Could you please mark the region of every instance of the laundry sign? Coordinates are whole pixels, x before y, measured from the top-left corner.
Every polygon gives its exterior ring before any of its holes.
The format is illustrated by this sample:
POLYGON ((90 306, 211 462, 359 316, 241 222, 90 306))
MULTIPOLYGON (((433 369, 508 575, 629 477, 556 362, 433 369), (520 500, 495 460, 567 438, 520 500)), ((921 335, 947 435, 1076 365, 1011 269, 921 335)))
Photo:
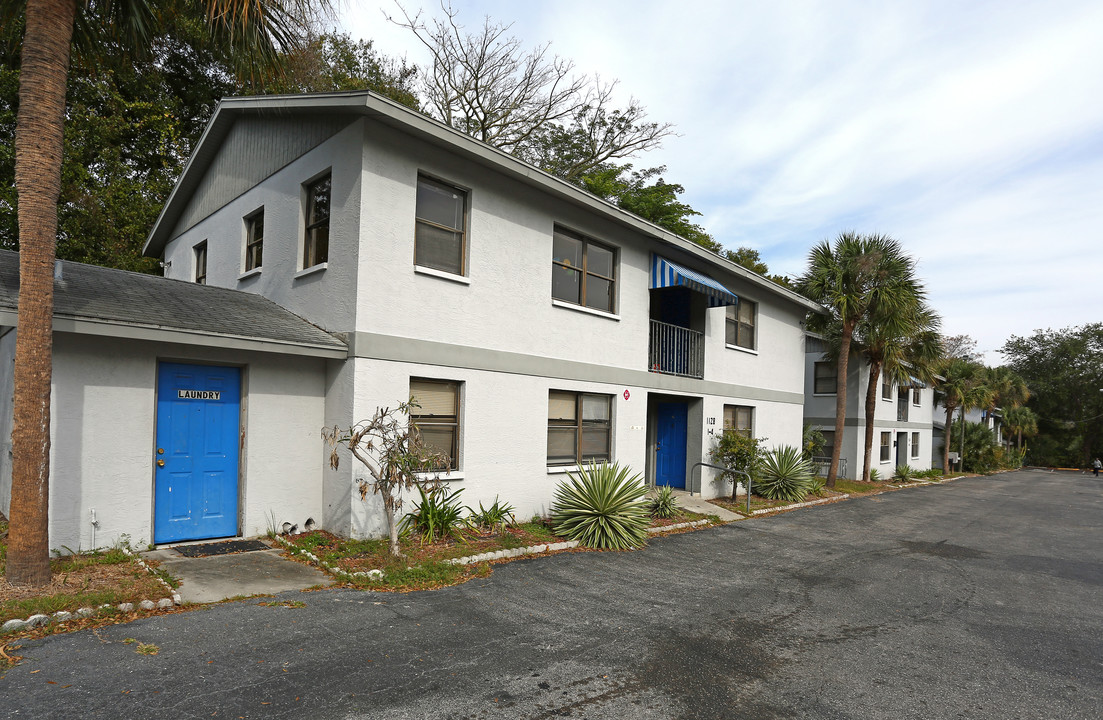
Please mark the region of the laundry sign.
POLYGON ((177 393, 178 399, 218 400, 220 399, 221 391, 215 391, 189 390, 178 389, 177 393))

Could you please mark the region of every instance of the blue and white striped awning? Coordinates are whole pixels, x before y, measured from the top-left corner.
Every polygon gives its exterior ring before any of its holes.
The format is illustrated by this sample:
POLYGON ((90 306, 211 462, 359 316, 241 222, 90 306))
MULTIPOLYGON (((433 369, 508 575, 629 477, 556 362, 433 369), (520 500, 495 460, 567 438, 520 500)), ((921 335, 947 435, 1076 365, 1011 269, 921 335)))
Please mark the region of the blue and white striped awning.
POLYGON ((679 286, 685 287, 705 295, 708 300, 709 307, 725 306, 738 304, 738 297, 717 281, 703 274, 690 270, 679 264, 654 254, 652 259, 650 289, 655 289, 679 286))

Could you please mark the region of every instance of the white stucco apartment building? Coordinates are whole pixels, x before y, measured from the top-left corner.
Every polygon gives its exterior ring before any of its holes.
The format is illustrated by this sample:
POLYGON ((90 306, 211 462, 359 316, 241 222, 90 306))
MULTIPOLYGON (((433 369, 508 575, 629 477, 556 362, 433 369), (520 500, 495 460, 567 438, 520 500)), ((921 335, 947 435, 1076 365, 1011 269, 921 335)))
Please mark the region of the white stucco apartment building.
MULTIPOLYGON (((932 468, 932 434, 935 402, 933 389, 914 378, 908 386, 890 382, 881 377, 873 420, 874 441, 870 465, 883 478, 891 477, 898 466, 907 465, 917 471, 932 468)), ((806 340, 805 422, 820 429, 828 444, 824 454, 829 456, 834 437, 837 390, 837 366, 826 358, 821 340, 810 335, 806 340)), ((847 402, 839 476, 859 480, 863 475, 864 441, 867 422, 865 404, 870 372, 869 363, 854 355, 848 364, 847 402)))
MULTIPOLYGON (((118 350, 141 356, 133 370, 111 363, 117 341, 73 336, 73 352, 94 355, 87 363, 55 366, 55 412, 80 433, 106 432, 100 391, 86 392, 83 406, 62 393, 71 384, 90 390, 82 375, 95 365, 126 378, 131 395, 109 401, 125 419, 127 455, 116 459, 110 444, 89 443, 55 458, 55 477, 88 476, 90 466, 105 462, 110 480, 96 481, 65 516, 55 517, 51 532, 89 546, 88 527, 72 534, 68 524, 110 505, 119 518, 101 544, 122 533, 156 542, 263 533, 269 523, 312 517, 330 531, 358 536, 380 534, 384 527, 377 499, 361 500, 354 478, 362 472, 349 456, 333 471, 320 436, 322 425, 344 427, 415 395, 422 433, 452 458, 445 478, 469 505, 503 499, 522 516, 548 512, 556 485, 579 463, 607 458, 630 466, 651 481, 714 496, 728 491, 701 462, 726 421, 775 445, 800 445, 805 393, 804 316, 818 306, 752 272, 446 126, 368 92, 299 96, 234 98, 222 101, 150 235, 145 253, 163 259, 166 278, 151 281, 192 288, 197 302, 219 303, 221 296, 260 296, 298 322, 294 345, 256 338, 263 348, 187 347, 128 339, 118 350), (205 528, 205 494, 238 499, 232 523, 205 528), (241 457, 197 469, 206 432, 217 447, 235 439, 241 457), (164 431, 200 422, 190 446, 185 433, 164 431), (125 402, 141 405, 143 413, 127 413, 125 402)), ((0 503, 5 503, 10 466, 0 478, 0 503)), ((66 493, 65 482, 54 482, 54 497, 66 493)))

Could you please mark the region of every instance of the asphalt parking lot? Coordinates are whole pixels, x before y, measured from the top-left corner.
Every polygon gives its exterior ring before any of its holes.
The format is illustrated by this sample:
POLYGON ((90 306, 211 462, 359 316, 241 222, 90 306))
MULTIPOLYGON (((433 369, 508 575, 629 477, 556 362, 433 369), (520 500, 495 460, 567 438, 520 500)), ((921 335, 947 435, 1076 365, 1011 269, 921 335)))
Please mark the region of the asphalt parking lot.
POLYGON ((281 595, 305 607, 263 606, 257 598, 29 642, 19 652, 26 660, 0 678, 0 716, 57 718, 556 718, 1099 718, 1103 698, 1103 484, 1089 475, 1021 471, 893 492, 656 540, 645 550, 627 553, 569 553, 497 566, 490 577, 440 591, 400 594, 331 590, 281 595), (157 645, 157 655, 138 654, 137 643, 157 645))

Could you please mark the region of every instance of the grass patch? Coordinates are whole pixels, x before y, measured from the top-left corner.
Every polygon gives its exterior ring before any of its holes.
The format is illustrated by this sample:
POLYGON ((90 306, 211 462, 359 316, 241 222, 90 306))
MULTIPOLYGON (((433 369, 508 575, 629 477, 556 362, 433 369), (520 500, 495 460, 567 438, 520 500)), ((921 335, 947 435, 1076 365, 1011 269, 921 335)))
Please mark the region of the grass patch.
MULTIPOLYGON (((17 587, 7 583, 4 568, 7 540, 4 534, 8 527, 6 520, 0 528, 0 623, 12 619, 24 619, 35 614, 50 614, 62 611, 72 612, 85 607, 97 608, 104 604, 115 606, 128 602, 136 604, 145 599, 155 601, 165 597, 168 592, 157 578, 139 565, 136 558, 125 552, 122 547, 59 557, 51 560, 52 583, 42 588, 17 587)), ((176 583, 167 573, 161 571, 157 574, 176 583)))
POLYGON ((838 478, 834 490, 837 492, 861 495, 874 493, 882 491, 890 486, 892 482, 886 481, 880 481, 868 482, 838 478))

